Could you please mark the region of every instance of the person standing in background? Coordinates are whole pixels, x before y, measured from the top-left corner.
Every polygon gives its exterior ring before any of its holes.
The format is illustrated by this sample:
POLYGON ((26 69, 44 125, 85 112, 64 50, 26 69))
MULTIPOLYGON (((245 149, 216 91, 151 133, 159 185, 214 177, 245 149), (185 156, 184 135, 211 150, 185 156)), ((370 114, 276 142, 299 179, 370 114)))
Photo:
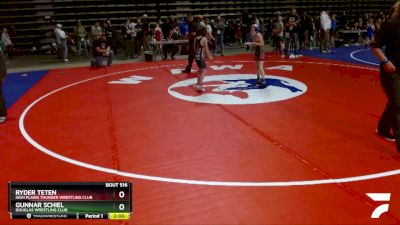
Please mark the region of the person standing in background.
POLYGON ((287 18, 286 24, 285 45, 285 56, 289 58, 295 58, 299 57, 298 53, 299 45, 299 30, 300 18, 297 13, 296 7, 292 7, 291 12, 291 13, 287 18), (293 54, 289 54, 289 49, 292 43, 294 49, 293 54))
POLYGON ((399 53, 400 45, 400 22, 400 1, 397 1, 394 6, 394 11, 391 18, 383 24, 380 31, 371 43, 372 51, 380 62, 380 79, 382 87, 386 95, 388 101, 385 109, 378 123, 377 134, 389 141, 396 141, 397 145, 397 149, 400 153, 400 69, 400 51, 399 53), (382 47, 386 47, 384 52, 382 47))
POLYGON ((13 50, 14 50, 12 41, 11 41, 10 37, 6 28, 3 28, 3 30, 2 34, 1 39, 3 43, 6 47, 6 50, 9 58, 12 59, 13 57, 13 50))
POLYGON ((374 39, 375 27, 374 22, 372 18, 370 18, 367 23, 366 29, 367 27, 366 42, 366 47, 368 47, 373 40, 374 39))
POLYGON ((107 20, 105 24, 104 30, 104 34, 105 32, 107 38, 107 42, 108 46, 110 46, 112 50, 113 49, 115 54, 117 54, 116 44, 115 40, 115 36, 116 32, 110 20, 107 20))
MULTIPOLYGON (((247 11, 244 11, 241 16, 241 29, 242 39, 242 43, 245 43, 250 42, 250 28, 252 23, 251 16, 247 11)), ((246 45, 246 50, 249 50, 250 48, 250 46, 246 45)))
POLYGON ((276 51, 280 53, 282 57, 284 57, 283 46, 284 48, 283 41, 283 35, 284 25, 282 21, 283 18, 282 17, 280 13, 278 13, 277 17, 277 21, 275 22, 273 30, 272 29, 273 35, 273 39, 275 48, 275 52, 276 51))
POLYGON ((61 24, 57 24, 55 29, 54 31, 57 41, 58 48, 60 55, 61 59, 65 62, 68 62, 68 55, 67 36, 65 32, 65 31, 62 30, 62 26, 61 24))
POLYGON ((337 25, 336 16, 334 13, 332 16, 331 23, 330 36, 331 42, 331 46, 334 47, 335 47, 336 33, 337 25))
POLYGON ((138 54, 137 53, 137 39, 136 24, 137 26, 136 22, 137 20, 136 18, 132 18, 130 21, 129 28, 131 31, 132 40, 133 50, 134 58, 136 58, 138 54))
POLYGON ((216 19, 215 23, 216 28, 215 35, 215 42, 216 44, 215 49, 222 54, 220 55, 223 56, 224 56, 224 40, 225 24, 221 17, 222 16, 217 16, 216 19))
POLYGON ((4 56, 2 51, 0 47, 0 123, 4 123, 6 121, 7 117, 7 112, 5 100, 3 93, 2 86, 3 88, 3 83, 4 83, 7 72, 6 64, 4 56))
POLYGON ((142 28, 143 36, 142 40, 143 46, 144 51, 149 51, 151 50, 150 46, 151 36, 152 38, 152 33, 149 26, 148 15, 146 14, 145 13, 142 17, 142 28))
POLYGON ((92 26, 91 31, 93 39, 93 41, 94 41, 100 38, 100 37, 103 32, 102 26, 101 28, 99 21, 95 22, 94 26, 92 26))
POLYGON ((103 31, 101 25, 100 27, 100 23, 97 21, 91 28, 90 42, 89 44, 92 48, 92 44, 94 43, 94 41, 99 39, 103 31))
POLYGON ((320 31, 320 52, 322 53, 326 53, 328 50, 329 39, 329 34, 331 27, 331 19, 330 19, 328 14, 326 11, 322 11, 320 17, 320 26, 321 24, 320 31))
POLYGON ((209 19, 208 18, 205 20, 206 28, 206 37, 208 41, 209 50, 212 52, 212 56, 215 57, 215 49, 216 51, 215 39, 213 33, 214 30, 213 29, 209 19))
POLYGON ((183 18, 180 23, 179 25, 179 29, 181 37, 182 37, 186 38, 188 34, 188 28, 189 30, 188 23, 184 18, 183 18))
POLYGON ((143 44, 143 38, 144 36, 142 28, 142 22, 140 18, 138 18, 136 23, 135 30, 136 34, 137 32, 135 47, 135 54, 139 57, 141 55, 141 51, 143 44))
POLYGON ((123 24, 121 28, 121 32, 124 42, 124 49, 125 57, 128 58, 134 58, 134 53, 132 37, 132 31, 130 28, 130 19, 126 19, 125 23, 123 24))
POLYGON ((85 56, 87 59, 88 55, 87 41, 86 39, 87 33, 85 29, 82 25, 80 20, 78 20, 75 27, 74 28, 74 35, 76 44, 77 52, 80 59, 82 48, 85 56))

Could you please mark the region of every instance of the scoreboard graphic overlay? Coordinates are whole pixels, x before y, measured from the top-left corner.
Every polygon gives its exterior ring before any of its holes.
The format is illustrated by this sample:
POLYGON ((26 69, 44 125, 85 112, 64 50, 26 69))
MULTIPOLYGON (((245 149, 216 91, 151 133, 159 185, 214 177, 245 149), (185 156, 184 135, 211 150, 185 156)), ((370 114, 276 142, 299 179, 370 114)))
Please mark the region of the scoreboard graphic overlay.
POLYGON ((129 219, 132 211, 132 184, 128 182, 114 182, 102 183, 96 182, 74 183, 39 183, 17 182, 10 182, 8 191, 9 195, 9 202, 8 211, 12 219, 99 219, 124 220, 129 219))

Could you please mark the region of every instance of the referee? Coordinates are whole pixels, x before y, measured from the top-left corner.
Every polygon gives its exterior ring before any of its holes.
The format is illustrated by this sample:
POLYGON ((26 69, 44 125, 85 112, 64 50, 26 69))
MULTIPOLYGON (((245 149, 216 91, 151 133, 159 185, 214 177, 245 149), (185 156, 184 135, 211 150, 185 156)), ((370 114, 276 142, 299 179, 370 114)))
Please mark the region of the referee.
POLYGON ((7 73, 6 65, 4 56, 2 51, 0 47, 0 123, 4 123, 6 120, 7 113, 6 108, 6 106, 3 94, 2 87, 4 81, 7 73))
POLYGON ((380 61, 380 76, 381 84, 388 100, 386 107, 379 121, 377 131, 379 135, 390 141, 396 141, 398 150, 400 153, 400 76, 400 0, 394 4, 394 11, 391 18, 382 25, 381 29, 376 38, 371 44, 372 50, 375 55, 380 61), (385 46, 386 47, 385 52, 381 49, 385 46))
POLYGON ((194 47, 196 34, 197 28, 197 22, 190 13, 187 17, 187 18, 189 29, 188 40, 189 38, 189 50, 188 63, 186 67, 182 72, 187 73, 191 73, 192 66, 195 56, 196 53, 194 47))

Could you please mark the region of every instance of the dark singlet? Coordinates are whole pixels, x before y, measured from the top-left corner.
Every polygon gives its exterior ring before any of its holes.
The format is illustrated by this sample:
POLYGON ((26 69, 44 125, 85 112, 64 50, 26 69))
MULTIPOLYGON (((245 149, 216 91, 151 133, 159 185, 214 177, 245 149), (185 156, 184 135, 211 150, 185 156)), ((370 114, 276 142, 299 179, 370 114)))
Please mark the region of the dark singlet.
POLYGON ((264 48, 260 46, 255 46, 255 54, 256 60, 264 60, 264 48))
POLYGON ((204 50, 204 46, 201 46, 201 41, 203 37, 204 36, 197 36, 195 39, 195 54, 196 52, 195 59, 198 60, 203 60, 205 59, 204 50))

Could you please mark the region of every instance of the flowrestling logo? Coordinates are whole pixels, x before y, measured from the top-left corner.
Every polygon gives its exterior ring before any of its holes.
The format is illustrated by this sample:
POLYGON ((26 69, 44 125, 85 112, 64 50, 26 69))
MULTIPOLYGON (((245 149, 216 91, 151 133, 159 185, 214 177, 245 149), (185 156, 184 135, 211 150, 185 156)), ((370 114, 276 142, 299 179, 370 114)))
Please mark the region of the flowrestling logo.
POLYGON ((191 86, 197 82, 197 78, 190 79, 178 82, 169 87, 168 91, 170 95, 183 100, 201 103, 234 105, 257 104, 281 101, 297 97, 307 92, 307 86, 303 83, 289 78, 277 76, 266 76, 266 86, 261 87, 256 84, 256 74, 230 74, 228 75, 224 75, 206 76, 204 83, 205 92, 201 93, 196 92, 191 86))

